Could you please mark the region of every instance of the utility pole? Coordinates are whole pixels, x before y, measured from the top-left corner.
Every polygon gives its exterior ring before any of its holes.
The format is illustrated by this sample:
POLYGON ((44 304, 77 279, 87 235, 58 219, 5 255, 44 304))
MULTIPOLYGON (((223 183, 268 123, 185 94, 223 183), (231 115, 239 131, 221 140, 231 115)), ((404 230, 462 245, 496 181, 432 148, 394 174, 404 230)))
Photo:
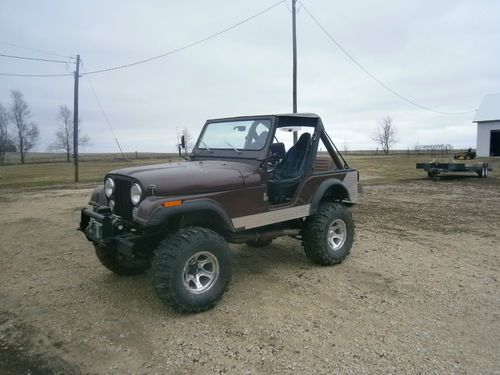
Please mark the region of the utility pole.
POLYGON ((73 150, 74 154, 74 162, 75 182, 78 182, 79 178, 78 161, 78 142, 79 138, 78 133, 78 106, 79 78, 79 74, 80 56, 78 53, 76 60, 76 66, 74 80, 75 78, 74 85, 74 108, 73 113, 74 111, 73 128, 73 138, 74 146, 73 150))
MULTIPOLYGON (((293 113, 297 113, 297 52, 296 29, 296 4, 297 0, 292 0, 292 29, 293 51, 293 113)), ((293 137, 294 145, 297 141, 297 133, 295 130, 293 133, 293 137)))

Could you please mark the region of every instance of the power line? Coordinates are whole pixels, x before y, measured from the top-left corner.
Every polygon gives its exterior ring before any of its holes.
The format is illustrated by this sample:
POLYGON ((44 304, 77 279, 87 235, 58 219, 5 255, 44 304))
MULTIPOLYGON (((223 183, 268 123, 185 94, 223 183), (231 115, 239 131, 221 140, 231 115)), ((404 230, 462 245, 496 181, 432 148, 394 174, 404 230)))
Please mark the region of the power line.
POLYGON ((469 114, 475 112, 475 110, 471 111, 457 112, 453 112, 439 111, 419 104, 400 94, 390 87, 384 83, 372 74, 351 55, 340 43, 333 38, 333 37, 322 25, 301 1, 302 6, 306 12, 316 24, 335 45, 356 65, 366 74, 381 86, 394 95, 414 106, 424 110, 440 114, 453 115, 458 115, 469 114))
MULTIPOLYGON (((267 12, 281 4, 286 2, 288 0, 282 0, 251 16, 246 18, 239 22, 220 31, 203 38, 184 46, 153 57, 144 59, 131 63, 127 64, 93 71, 85 72, 81 75, 83 76, 121 69, 137 65, 162 58, 176 53, 197 45, 214 38, 239 26, 250 21, 259 16, 267 12)), ((72 76, 72 73, 62 74, 27 74, 5 73, 0 73, 0 76, 25 77, 49 77, 72 76)), ((74 59, 74 57, 66 56, 15 44, 3 41, 0 40, 0 43, 38 52, 49 54, 61 57, 74 59)), ((3 55, 6 57, 12 57, 9 55, 3 55)), ((33 58, 27 58, 30 59, 36 60, 33 58)))
POLYGON ((71 56, 67 56, 48 51, 33 48, 13 43, 0 40, 0 43, 3 44, 23 49, 41 53, 59 57, 64 58, 75 59, 75 57, 71 56))
POLYGON ((131 63, 113 67, 105 68, 84 73, 86 75, 94 74, 116 70, 125 68, 137 65, 159 59, 176 53, 197 45, 207 41, 214 38, 239 26, 250 21, 263 14, 267 12, 288 0, 281 0, 267 8, 228 27, 215 33, 184 46, 164 53, 156 56, 136 61, 131 63))
POLYGON ((45 59, 29 57, 13 55, 0 54, 0 57, 10 58, 26 60, 37 61, 47 62, 60 63, 68 64, 68 61, 58 60, 49 59, 45 59))
POLYGON ((125 157, 122 149, 119 143, 112 126, 100 100, 88 75, 84 66, 83 61, 82 64, 82 69, 87 80, 95 98, 99 106, 103 116, 111 132, 118 147, 123 158, 124 159, 126 158, 125 157))
POLYGON ((4 76, 21 77, 56 77, 69 76, 73 76, 73 74, 72 73, 60 74, 22 74, 4 73, 0 73, 0 76, 4 76))

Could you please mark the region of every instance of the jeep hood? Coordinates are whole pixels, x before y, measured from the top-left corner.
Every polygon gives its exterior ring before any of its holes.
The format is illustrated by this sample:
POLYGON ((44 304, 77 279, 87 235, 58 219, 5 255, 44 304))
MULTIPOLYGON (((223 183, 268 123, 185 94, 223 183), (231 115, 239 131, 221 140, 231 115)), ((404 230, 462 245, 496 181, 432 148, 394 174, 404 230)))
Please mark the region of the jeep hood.
POLYGON ((206 193, 210 192, 230 190, 251 186, 259 185, 261 179, 259 171, 257 167, 244 163, 225 161, 193 161, 191 162, 170 163, 136 167, 124 168, 110 172, 108 175, 118 175, 127 176, 139 181, 142 186, 146 189, 151 185, 155 185, 155 195, 190 194, 206 193))

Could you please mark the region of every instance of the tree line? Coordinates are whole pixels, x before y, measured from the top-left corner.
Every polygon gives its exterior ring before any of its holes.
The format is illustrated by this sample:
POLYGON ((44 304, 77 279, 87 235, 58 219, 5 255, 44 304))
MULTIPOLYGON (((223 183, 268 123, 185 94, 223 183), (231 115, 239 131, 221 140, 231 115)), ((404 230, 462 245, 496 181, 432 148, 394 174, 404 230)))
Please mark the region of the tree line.
MULTIPOLYGON (((18 90, 11 90, 11 102, 8 109, 0 102, 0 163, 4 164, 6 152, 18 152, 20 157, 21 164, 25 164, 26 156, 38 143, 40 139, 40 131, 37 123, 31 120, 33 116, 22 92, 18 90)), ((66 156, 66 161, 70 162, 73 155, 73 147, 74 127, 73 112, 65 105, 61 105, 58 109, 56 117, 59 126, 54 135, 54 139, 48 150, 57 151, 63 151, 66 156)), ((90 140, 89 136, 83 135, 79 137, 79 145, 83 146, 88 144, 90 140)), ((78 129, 80 135, 80 120, 79 120, 78 129)))

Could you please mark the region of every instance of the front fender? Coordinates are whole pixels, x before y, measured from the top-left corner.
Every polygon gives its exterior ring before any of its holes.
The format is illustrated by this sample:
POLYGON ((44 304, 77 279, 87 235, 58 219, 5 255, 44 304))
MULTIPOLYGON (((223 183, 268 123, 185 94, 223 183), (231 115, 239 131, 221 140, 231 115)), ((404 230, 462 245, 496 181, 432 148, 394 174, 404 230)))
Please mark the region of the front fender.
POLYGON ((156 199, 148 202, 144 201, 139 208, 138 214, 134 220, 136 222, 143 227, 153 227, 162 225, 167 222, 172 217, 184 214, 190 214, 199 212, 201 214, 215 214, 220 220, 225 230, 235 231, 234 227, 231 220, 222 206, 212 199, 195 199, 183 201, 181 205, 170 207, 164 207, 163 203, 170 201, 172 199, 156 199))
POLYGON ((104 185, 100 185, 95 188, 91 194, 90 201, 89 199, 89 204, 93 206, 107 206, 108 204, 106 198, 104 189, 104 185))

